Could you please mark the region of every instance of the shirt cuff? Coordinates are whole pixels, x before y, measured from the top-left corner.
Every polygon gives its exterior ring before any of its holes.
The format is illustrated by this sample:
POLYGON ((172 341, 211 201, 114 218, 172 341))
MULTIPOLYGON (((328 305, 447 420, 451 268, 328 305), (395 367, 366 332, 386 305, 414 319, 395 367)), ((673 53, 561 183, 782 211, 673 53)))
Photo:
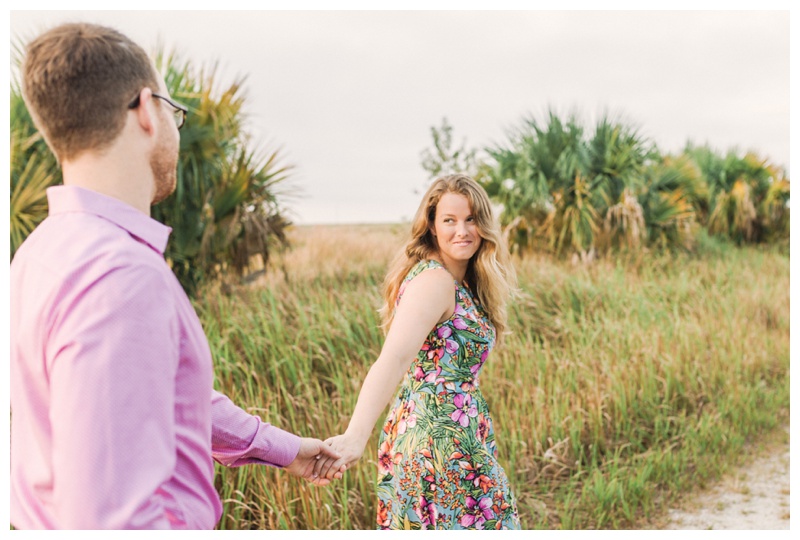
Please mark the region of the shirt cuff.
POLYGON ((301 441, 301 437, 266 423, 262 423, 252 443, 253 451, 248 453, 256 461, 262 461, 277 467, 285 467, 292 463, 299 452, 301 441))

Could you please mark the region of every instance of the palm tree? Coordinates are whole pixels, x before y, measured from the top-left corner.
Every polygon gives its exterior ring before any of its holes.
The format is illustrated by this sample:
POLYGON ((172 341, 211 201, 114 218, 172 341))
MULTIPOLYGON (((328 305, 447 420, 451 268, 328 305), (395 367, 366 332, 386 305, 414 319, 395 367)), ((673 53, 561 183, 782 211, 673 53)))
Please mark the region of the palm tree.
POLYGON ((588 138, 574 114, 563 119, 551 110, 543 124, 528 116, 518 128, 508 132, 507 141, 485 149, 490 158, 479 166, 479 177, 490 196, 502 206, 501 221, 511 250, 521 253, 533 249, 546 249, 558 254, 575 253, 583 258, 612 249, 638 249, 644 246, 691 249, 697 228, 706 225, 712 234, 723 235, 739 243, 784 240, 789 236, 789 203, 790 183, 784 171, 753 153, 719 155, 706 146, 697 148, 689 143, 681 156, 662 156, 656 145, 623 122, 604 115, 596 124, 593 133, 588 138))
POLYGON ((790 222, 789 202, 790 194, 790 183, 783 170, 773 169, 774 174, 765 194, 757 209, 757 213, 759 217, 763 241, 774 242, 780 240, 785 240, 789 238, 790 222))
POLYGON ((286 246, 285 229, 290 223, 284 214, 279 200, 289 195, 283 188, 291 167, 280 164, 279 150, 267 151, 254 147, 244 125, 243 107, 246 99, 243 90, 244 79, 239 79, 221 89, 216 74, 217 66, 197 71, 190 62, 182 62, 175 55, 156 54, 156 63, 162 73, 171 95, 188 106, 190 113, 181 132, 180 160, 178 166, 179 181, 175 193, 153 208, 153 216, 174 228, 166 255, 174 271, 186 289, 193 292, 204 279, 231 271, 240 276, 246 271, 257 254, 265 265, 274 251, 286 246))
POLYGON ((602 251, 613 248, 638 249, 646 243, 647 238, 645 222, 647 216, 637 197, 644 189, 643 172, 648 164, 659 159, 659 154, 651 142, 639 134, 637 130, 625 124, 620 120, 613 120, 606 114, 598 120, 592 137, 587 141, 588 157, 588 173, 592 181, 590 190, 595 198, 594 205, 602 215, 602 232, 597 239, 597 245, 602 251))
MULTIPOLYGON (((220 89, 215 75, 216 68, 195 70, 191 64, 159 52, 156 56, 156 65, 163 74, 171 95, 188 105, 190 113, 182 130, 177 184, 175 193, 151 209, 152 216, 173 228, 165 256, 187 292, 193 294, 204 280, 231 271, 239 276, 247 271, 257 257, 266 265, 272 253, 286 245, 285 230, 289 223, 284 214, 281 202, 288 194, 284 188, 290 167, 281 165, 278 150, 267 151, 254 145, 245 128, 243 78, 220 89)), ((52 154, 35 128, 19 91, 19 83, 11 82, 11 184, 10 197, 11 231, 11 257, 26 237, 47 215, 45 188, 61 181, 60 171, 52 154)))
POLYGON ((488 192, 503 205, 502 221, 512 248, 522 252, 536 245, 543 245, 555 253, 574 252, 585 258, 596 250, 619 246, 638 247, 645 239, 644 213, 636 196, 642 187, 641 175, 647 162, 658 157, 655 147, 635 130, 620 122, 605 116, 599 120, 591 137, 587 138, 574 114, 563 120, 550 109, 545 125, 531 118, 524 119, 522 127, 510 133, 507 145, 487 149, 492 161, 484 184, 488 192))
POLYGON ((651 162, 642 173, 643 185, 638 197, 641 208, 646 216, 646 236, 649 245, 665 248, 680 248, 689 249, 693 244, 697 226, 697 212, 707 207, 708 189, 700 171, 696 165, 689 157, 684 155, 677 157, 666 155, 661 160, 651 162))
POLYGON ((741 155, 733 148, 724 155, 719 154, 707 146, 693 146, 690 142, 684 151, 698 166, 708 186, 708 210, 707 225, 710 233, 728 238, 739 244, 788 237, 789 195, 789 181, 784 171, 752 152, 741 155))
MULTIPOLYGON (((18 80, 12 80, 10 94, 10 253, 12 259, 17 249, 38 224, 46 218, 47 214, 46 188, 61 182, 61 173, 56 160, 40 133, 36 129, 24 102, 18 80)), ((16 44, 14 48, 14 63, 18 66, 22 56, 20 45, 16 44)))
POLYGON ((591 207, 582 204, 580 212, 563 214, 568 202, 577 198, 583 200, 580 184, 576 192, 574 184, 581 171, 585 156, 582 140, 583 131, 573 116, 564 121, 551 109, 544 127, 531 117, 524 119, 520 127, 509 132, 507 145, 498 145, 485 149, 491 160, 486 174, 482 176, 487 193, 504 206, 500 218, 511 250, 521 253, 536 247, 557 251, 568 245, 583 249, 585 242, 593 238, 593 226, 587 226, 586 213, 593 214, 591 207))

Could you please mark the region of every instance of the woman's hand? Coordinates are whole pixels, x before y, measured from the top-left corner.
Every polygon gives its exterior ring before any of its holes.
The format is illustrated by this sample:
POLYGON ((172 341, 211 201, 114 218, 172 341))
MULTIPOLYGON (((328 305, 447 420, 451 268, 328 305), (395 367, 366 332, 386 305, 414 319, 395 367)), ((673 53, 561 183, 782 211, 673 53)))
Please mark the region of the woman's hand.
POLYGON ((313 473, 321 479, 330 479, 335 474, 340 471, 351 468, 363 454, 366 444, 345 433, 340 435, 329 438, 324 441, 325 444, 330 446, 331 450, 342 457, 336 459, 329 456, 322 456, 315 465, 313 473))
POLYGON ((315 485, 320 486, 324 486, 330 483, 332 478, 341 479, 345 468, 331 466, 328 470, 330 475, 325 478, 318 477, 314 470, 318 465, 320 461, 328 462, 341 461, 341 454, 335 451, 331 446, 317 439, 309 438, 301 438, 300 448, 298 454, 291 464, 286 467, 286 470, 293 475, 304 478, 315 485))

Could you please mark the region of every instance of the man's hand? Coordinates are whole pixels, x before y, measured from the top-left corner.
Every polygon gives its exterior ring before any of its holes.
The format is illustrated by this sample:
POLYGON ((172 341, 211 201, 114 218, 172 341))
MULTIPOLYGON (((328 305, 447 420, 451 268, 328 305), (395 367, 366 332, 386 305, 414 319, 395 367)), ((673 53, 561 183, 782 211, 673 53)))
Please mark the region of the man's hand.
POLYGON ((331 460, 335 461, 340 459, 341 455, 330 446, 317 439, 311 438, 301 438, 301 442, 300 449, 294 461, 285 468, 290 474, 304 478, 317 486, 323 486, 329 484, 331 478, 338 479, 342 478, 345 468, 343 465, 339 470, 335 470, 326 478, 320 477, 315 473, 314 469, 319 460, 331 460))

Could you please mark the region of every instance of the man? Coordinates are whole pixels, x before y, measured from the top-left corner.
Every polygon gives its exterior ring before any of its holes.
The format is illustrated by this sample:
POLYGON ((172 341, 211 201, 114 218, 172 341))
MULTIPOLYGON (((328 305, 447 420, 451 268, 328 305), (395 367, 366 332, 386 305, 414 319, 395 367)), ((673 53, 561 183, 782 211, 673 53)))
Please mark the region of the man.
POLYGON ((221 504, 213 483, 214 460, 228 466, 269 464, 324 485, 312 472, 318 458, 334 459, 340 456, 316 439, 298 437, 261 421, 213 390, 212 362, 207 340, 191 304, 162 256, 170 229, 149 217, 150 205, 164 199, 175 189, 179 134, 187 110, 170 99, 164 82, 143 50, 116 30, 89 24, 64 24, 43 34, 29 45, 23 67, 23 93, 34 121, 62 166, 64 185, 48 189, 49 216, 18 250, 11 265, 11 522, 17 528, 172 528, 211 529, 221 517, 221 504))

